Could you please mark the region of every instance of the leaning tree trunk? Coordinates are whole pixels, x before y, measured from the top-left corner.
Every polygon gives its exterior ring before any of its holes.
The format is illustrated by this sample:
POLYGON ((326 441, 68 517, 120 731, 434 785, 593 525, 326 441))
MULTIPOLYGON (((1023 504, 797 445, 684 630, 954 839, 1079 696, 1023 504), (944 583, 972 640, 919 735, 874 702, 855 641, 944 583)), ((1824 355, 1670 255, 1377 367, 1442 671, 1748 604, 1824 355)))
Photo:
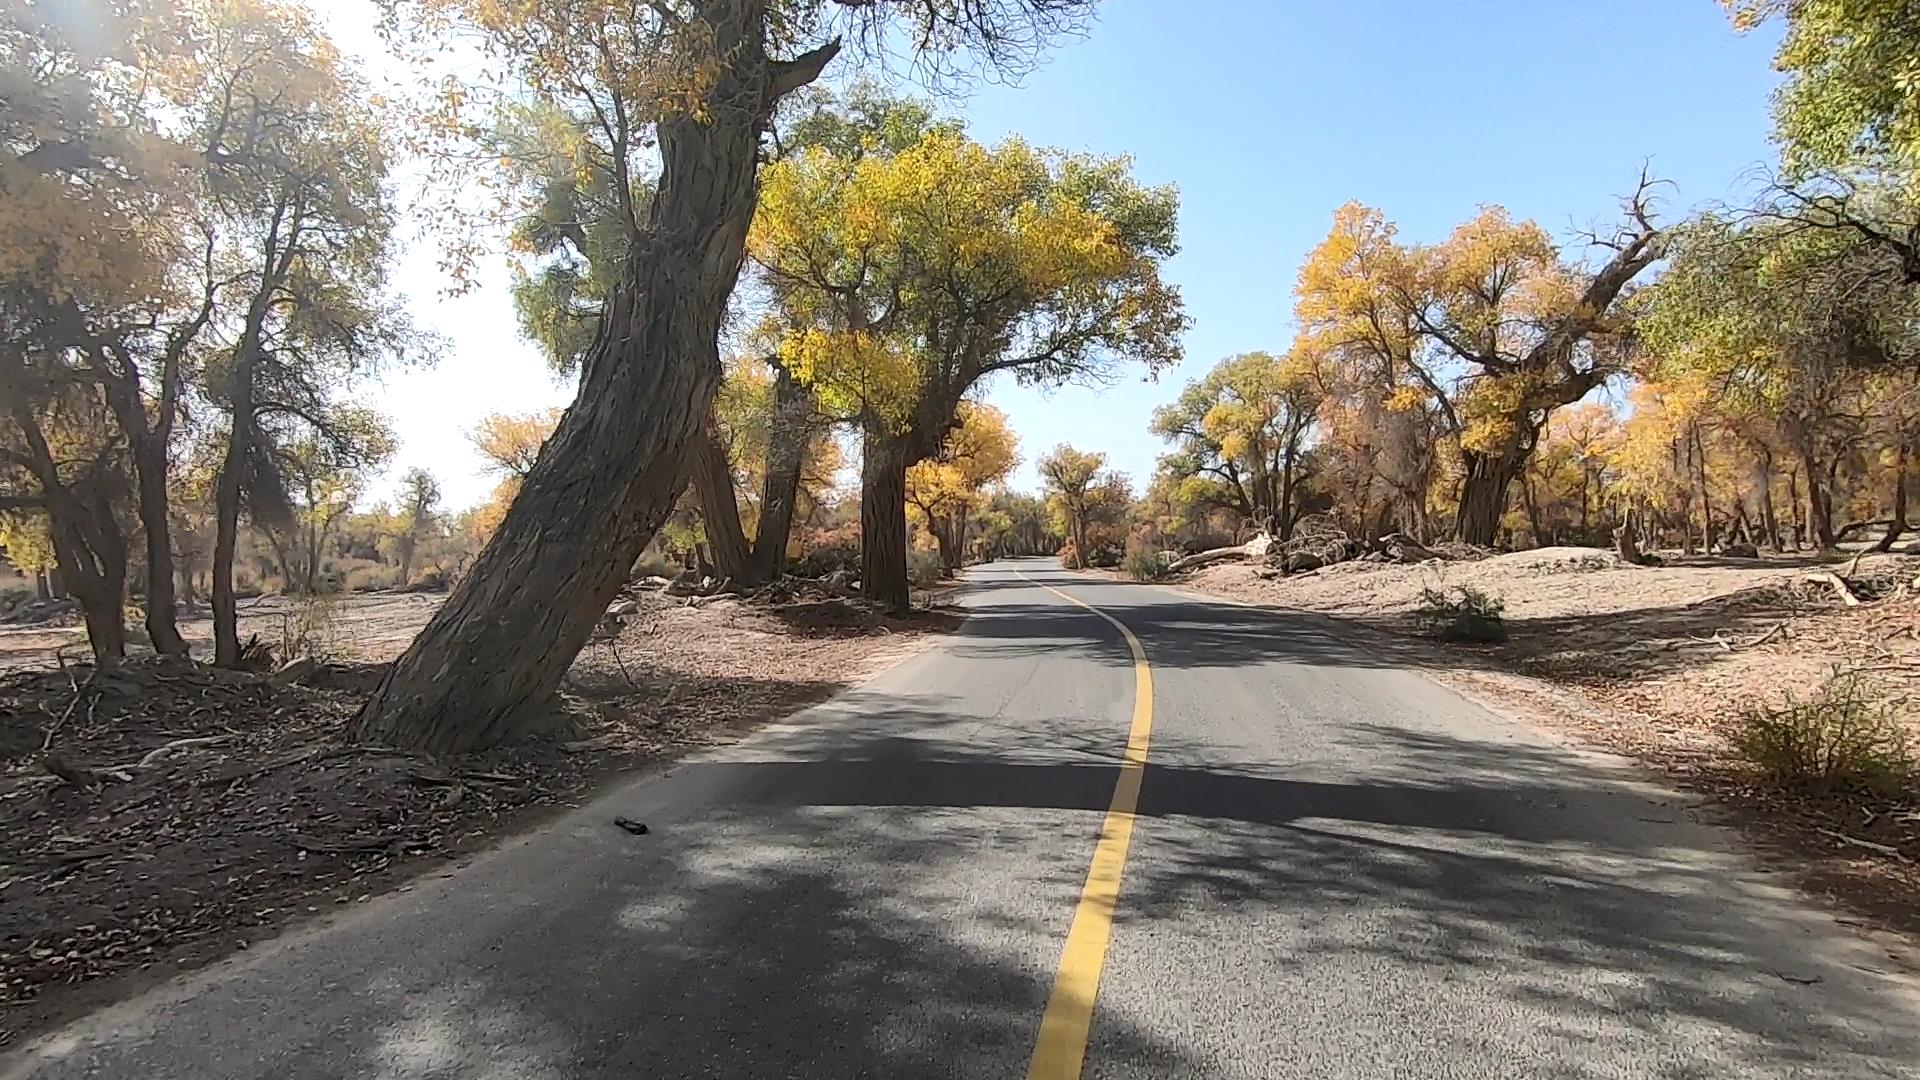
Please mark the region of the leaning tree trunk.
POLYGON ((786 552, 796 509, 807 443, 812 427, 810 421, 812 407, 808 391, 783 367, 777 367, 769 428, 767 459, 760 510, 752 554, 752 569, 757 580, 773 580, 784 570, 786 552))
POLYGON ((1455 535, 1462 542, 1481 547, 1492 547, 1506 509, 1509 489, 1524 463, 1524 457, 1517 454, 1490 454, 1463 450, 1466 468, 1455 535))
POLYGON ((861 510, 862 591, 870 599, 901 615, 911 609, 907 561, 906 476, 910 455, 906 441, 875 425, 869 425, 863 437, 861 510))
POLYGON ((731 470, 726 454, 710 421, 689 442, 687 458, 688 475, 697 497, 713 562, 719 576, 730 579, 736 584, 748 584, 754 577, 754 568, 740 519, 731 470))
POLYGON ((495 534, 458 587, 380 683, 351 724, 354 737, 442 754, 478 749, 532 733, 551 724, 551 696, 680 493, 685 473, 683 451, 706 417, 719 376, 718 331, 737 276, 756 199, 759 141, 777 97, 816 78, 838 47, 831 45, 792 62, 774 63, 765 58, 765 3, 754 0, 710 0, 700 17, 717 58, 698 107, 658 125, 660 172, 646 233, 631 240, 632 253, 604 307, 595 341, 584 359, 579 394, 546 444, 495 534))

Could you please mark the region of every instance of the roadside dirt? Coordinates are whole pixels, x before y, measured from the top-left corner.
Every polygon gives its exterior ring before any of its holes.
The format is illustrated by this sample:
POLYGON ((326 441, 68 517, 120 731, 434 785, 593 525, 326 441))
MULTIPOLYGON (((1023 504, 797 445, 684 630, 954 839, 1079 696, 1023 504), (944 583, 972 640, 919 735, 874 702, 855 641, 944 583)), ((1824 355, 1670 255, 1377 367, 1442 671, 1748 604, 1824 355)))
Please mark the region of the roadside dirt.
MULTIPOLYGON (((331 617, 321 629, 319 647, 329 657, 383 663, 399 653, 444 599, 444 594, 381 592, 345 594, 331 602, 331 617)), ((77 662, 88 658, 86 637, 77 610, 44 621, 0 624, 0 671, 77 662)), ((274 645, 308 619, 306 605, 294 598, 272 595, 240 600, 238 607, 240 639, 256 636, 274 645)), ((211 614, 203 607, 182 608, 178 629, 196 653, 210 652, 212 635, 211 614)), ((138 627, 129 627, 137 641, 142 637, 138 627)))
POLYGON ((1321 613, 1330 629, 1353 635, 1356 642, 1583 741, 1639 760, 1716 800, 1781 865, 1794 871, 1809 889, 1882 925, 1920 936, 1920 790, 1889 797, 1778 788, 1764 783, 1732 753, 1730 739, 1744 710, 1809 693, 1837 671, 1859 671, 1901 707, 1920 744, 1920 595, 1913 586, 1920 558, 1886 554, 1830 563, 1790 560, 1683 560, 1661 567, 1629 567, 1608 551, 1554 547, 1472 561, 1401 565, 1344 562, 1309 574, 1273 578, 1247 563, 1208 567, 1180 584, 1251 603, 1321 613), (1412 615, 1423 587, 1473 586, 1503 600, 1509 640, 1497 645, 1447 644, 1424 636, 1412 615), (1831 587, 1804 579, 1815 568, 1850 574, 1863 595, 1860 607, 1844 607, 1831 587))
POLYGON ((438 596, 344 597, 332 623, 328 663, 299 685, 189 664, 134 661, 107 672, 49 660, 0 676, 0 1045, 262 940, 295 921, 362 901, 580 802, 611 777, 700 747, 736 739, 754 726, 822 700, 925 645, 959 621, 948 609, 894 621, 851 603, 818 599, 768 606, 726 597, 689 602, 653 594, 642 597, 616 634, 586 648, 561 691, 562 730, 550 740, 459 760, 434 760, 345 743, 342 728, 381 671, 437 606, 438 596))

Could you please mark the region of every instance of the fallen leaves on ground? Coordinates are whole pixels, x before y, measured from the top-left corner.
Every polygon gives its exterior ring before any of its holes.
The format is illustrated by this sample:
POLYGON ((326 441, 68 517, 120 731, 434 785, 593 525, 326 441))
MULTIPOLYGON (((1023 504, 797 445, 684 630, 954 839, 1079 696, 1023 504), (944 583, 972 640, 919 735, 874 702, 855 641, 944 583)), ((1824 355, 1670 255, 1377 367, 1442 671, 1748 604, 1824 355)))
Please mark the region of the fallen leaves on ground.
MULTIPOLYGON (((660 596, 640 596, 615 633, 591 644, 575 662, 556 706, 565 720, 554 738, 450 761, 345 743, 343 726, 380 674, 367 662, 322 666, 300 684, 175 661, 143 660, 96 672, 91 667, 38 668, 0 676, 0 1007, 9 1013, 0 1041, 131 989, 142 971, 166 975, 259 941, 290 921, 352 904, 556 808, 574 805, 606 777, 649 760, 736 737, 751 725, 823 699, 952 625, 955 616, 938 612, 892 621, 851 600, 813 598, 775 605, 719 597, 697 605, 660 596)), ((433 608, 417 605, 422 624, 433 608)))

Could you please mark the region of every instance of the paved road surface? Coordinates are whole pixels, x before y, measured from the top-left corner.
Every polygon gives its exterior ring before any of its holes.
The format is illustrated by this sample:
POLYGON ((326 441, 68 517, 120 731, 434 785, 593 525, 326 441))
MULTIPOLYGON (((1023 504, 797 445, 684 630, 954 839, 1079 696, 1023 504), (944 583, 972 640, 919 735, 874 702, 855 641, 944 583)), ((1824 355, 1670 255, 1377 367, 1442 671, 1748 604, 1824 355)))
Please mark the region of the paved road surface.
MULTIPOLYGON (((974 571, 973 617, 956 637, 840 700, 639 783, 471 866, 84 1023, 13 1059, 9 1076, 166 1078, 1026 1077, 1064 953, 1079 977, 1100 972, 1083 1075, 1102 1078, 1920 1076, 1920 1011, 1908 986, 1875 971, 1886 958, 1749 872, 1721 833, 1693 824, 1680 802, 1603 759, 1574 752, 1288 618, 1195 600, 1175 591, 1079 577, 1036 560, 974 571), (1120 889, 1109 926, 1088 875, 1136 720, 1136 667, 1119 630, 1040 583, 1102 608, 1136 633, 1151 666, 1151 745, 1120 889), (634 838, 607 824, 616 812, 650 822, 652 834, 634 838)), ((1071 991, 1054 1008, 1072 1034, 1071 991)))

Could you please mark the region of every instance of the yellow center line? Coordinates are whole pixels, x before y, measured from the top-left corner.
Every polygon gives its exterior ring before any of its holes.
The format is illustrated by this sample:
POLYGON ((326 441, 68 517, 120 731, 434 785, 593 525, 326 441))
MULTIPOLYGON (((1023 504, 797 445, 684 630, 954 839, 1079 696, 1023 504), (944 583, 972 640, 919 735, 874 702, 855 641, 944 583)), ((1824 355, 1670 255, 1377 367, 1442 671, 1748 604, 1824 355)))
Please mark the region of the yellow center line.
POLYGON ((1111 935, 1112 922, 1134 824, 1140 790, 1147 761, 1153 714, 1153 679, 1144 648, 1133 632, 1117 619, 1094 606, 1015 571, 1019 577, 1095 614, 1119 630, 1131 653, 1135 677, 1134 707, 1122 767, 1070 928, 1027 1074, 1029 1080, 1076 1080, 1082 1072, 1099 983, 1111 935))

